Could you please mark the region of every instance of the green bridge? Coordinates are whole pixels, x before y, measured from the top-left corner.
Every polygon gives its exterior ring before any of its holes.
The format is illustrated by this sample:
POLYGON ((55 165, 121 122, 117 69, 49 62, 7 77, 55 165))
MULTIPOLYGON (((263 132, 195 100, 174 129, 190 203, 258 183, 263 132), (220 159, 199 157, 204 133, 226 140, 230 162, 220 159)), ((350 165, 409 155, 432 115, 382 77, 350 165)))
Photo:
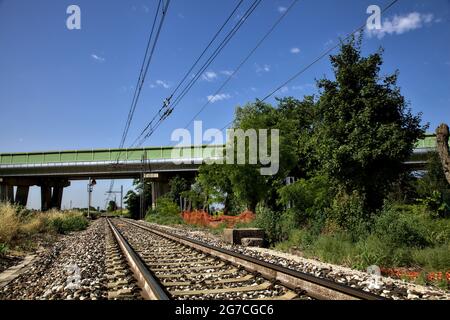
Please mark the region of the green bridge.
MULTIPOLYGON (((90 178, 101 179, 131 179, 138 178, 142 175, 152 181, 153 185, 154 201, 161 194, 167 192, 169 178, 176 174, 193 177, 200 164, 204 163, 206 158, 220 158, 224 147, 223 145, 202 145, 204 146, 170 147, 149 147, 134 149, 101 149, 62 151, 6 153, 0 153, 0 201, 6 201, 26 205, 30 186, 41 186, 41 204, 43 210, 61 207, 61 201, 64 188, 70 185, 70 180, 86 180, 90 178)), ((405 164, 414 169, 421 169, 427 161, 427 154, 436 149, 436 135, 429 134, 423 139, 418 141, 411 157, 405 164)))

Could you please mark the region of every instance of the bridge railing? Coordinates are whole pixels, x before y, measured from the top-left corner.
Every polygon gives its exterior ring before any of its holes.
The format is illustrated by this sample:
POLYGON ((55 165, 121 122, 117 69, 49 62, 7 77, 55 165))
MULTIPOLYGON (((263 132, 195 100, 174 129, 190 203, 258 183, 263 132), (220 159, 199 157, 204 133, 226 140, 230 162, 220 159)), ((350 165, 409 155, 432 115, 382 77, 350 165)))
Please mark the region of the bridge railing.
POLYGON ((205 145, 201 146, 173 147, 154 147, 134 149, 100 149, 84 150, 62 151, 41 152, 19 153, 0 153, 0 165, 32 165, 74 163, 96 163, 131 162, 142 161, 143 158, 147 160, 171 160, 191 158, 195 157, 196 151, 200 149, 202 154, 207 154, 213 156, 220 156, 224 146, 222 145, 205 145))

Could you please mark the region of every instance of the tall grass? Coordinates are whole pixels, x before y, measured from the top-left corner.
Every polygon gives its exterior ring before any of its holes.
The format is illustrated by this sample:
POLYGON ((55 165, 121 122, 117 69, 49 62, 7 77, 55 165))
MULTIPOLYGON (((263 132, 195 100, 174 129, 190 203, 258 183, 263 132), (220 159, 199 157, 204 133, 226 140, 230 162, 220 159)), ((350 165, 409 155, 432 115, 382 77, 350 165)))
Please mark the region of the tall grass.
POLYGON ((180 211, 178 205, 166 197, 160 197, 157 201, 155 210, 150 207, 145 217, 146 222, 161 224, 164 225, 170 225, 183 224, 184 222, 180 215, 180 211))
POLYGON ((9 248, 18 248, 29 247, 25 244, 32 242, 33 237, 40 234, 65 234, 72 231, 79 231, 85 229, 88 225, 88 221, 82 212, 72 211, 62 212, 54 210, 47 212, 34 212, 8 204, 0 203, 0 247, 3 254, 9 248))
POLYGON ((20 227, 20 220, 16 212, 16 208, 9 204, 0 204, 0 243, 6 244, 11 242, 17 234, 20 227))

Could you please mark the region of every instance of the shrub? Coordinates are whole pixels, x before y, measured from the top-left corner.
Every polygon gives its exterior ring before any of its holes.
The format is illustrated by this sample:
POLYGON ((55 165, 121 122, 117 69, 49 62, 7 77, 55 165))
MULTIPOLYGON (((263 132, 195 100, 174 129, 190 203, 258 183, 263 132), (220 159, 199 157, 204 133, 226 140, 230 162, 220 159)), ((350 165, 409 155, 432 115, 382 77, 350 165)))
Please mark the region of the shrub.
POLYGON ((28 236, 39 233, 47 231, 49 231, 48 220, 47 216, 45 215, 46 214, 38 213, 24 221, 20 227, 20 233, 28 236))
POLYGON ((353 258, 357 255, 356 249, 352 242, 351 238, 348 234, 342 233, 337 233, 330 235, 320 235, 317 240, 312 247, 308 250, 310 254, 314 256, 319 258, 320 260, 325 261, 332 263, 347 265, 347 266, 352 265, 353 258))
POLYGON ((437 270, 448 271, 450 266, 450 243, 448 243, 443 245, 431 248, 418 249, 412 250, 412 258, 413 262, 423 267, 428 270, 437 270))
POLYGON ((0 257, 5 255, 8 250, 8 246, 6 244, 2 243, 0 243, 0 257))
POLYGON ((0 242, 5 243, 9 243, 12 239, 16 237, 20 226, 20 221, 16 213, 16 208, 9 204, 0 204, 0 242))
POLYGON ((379 237, 385 244, 394 247, 423 247, 429 244, 425 236, 426 230, 423 224, 423 220, 416 214, 412 212, 403 213, 394 206, 387 204, 375 222, 373 233, 379 237))
POLYGON ((178 205, 173 202, 173 201, 166 197, 161 197, 157 200, 155 209, 149 209, 146 215, 145 220, 149 222, 167 225, 180 224, 184 223, 181 217, 180 212, 178 205))
POLYGON ((358 269, 366 269, 368 266, 373 265, 384 266, 387 262, 391 253, 388 246, 382 242, 379 238, 371 234, 368 238, 361 240, 356 244, 357 254, 355 258, 352 266, 358 269))
POLYGON ((79 212, 69 212, 65 213, 57 212, 51 212, 48 216, 48 222, 51 229, 57 233, 62 234, 66 234, 73 231, 80 231, 86 229, 89 223, 85 216, 79 212))
POLYGON ((372 222, 372 218, 365 208, 365 203, 366 201, 364 196, 355 191, 349 194, 341 190, 335 197, 328 211, 329 218, 337 223, 339 227, 348 231, 353 241, 355 241, 363 237, 367 236, 367 234, 372 222))
POLYGON ((321 211, 328 206, 331 193, 327 179, 323 176, 316 176, 307 180, 305 179, 301 179, 290 185, 284 186, 278 191, 280 198, 280 204, 286 206, 290 205, 292 208, 290 209, 292 218, 291 222, 298 226, 304 223, 308 219, 315 218, 316 212, 321 211))
POLYGON ((270 210, 269 208, 262 206, 258 206, 256 212, 256 219, 253 221, 256 227, 264 229, 269 243, 274 243, 283 240, 283 233, 281 227, 281 219, 282 213, 270 210))
POLYGON ((313 243, 317 240, 318 235, 313 233, 308 230, 304 229, 295 229, 291 231, 287 240, 279 243, 276 246, 276 248, 285 251, 289 251, 290 248, 294 247, 297 249, 308 251, 313 243))
POLYGON ((164 197, 160 197, 157 201, 156 203, 156 207, 155 211, 157 214, 174 216, 175 215, 179 215, 180 211, 178 205, 168 198, 164 197))

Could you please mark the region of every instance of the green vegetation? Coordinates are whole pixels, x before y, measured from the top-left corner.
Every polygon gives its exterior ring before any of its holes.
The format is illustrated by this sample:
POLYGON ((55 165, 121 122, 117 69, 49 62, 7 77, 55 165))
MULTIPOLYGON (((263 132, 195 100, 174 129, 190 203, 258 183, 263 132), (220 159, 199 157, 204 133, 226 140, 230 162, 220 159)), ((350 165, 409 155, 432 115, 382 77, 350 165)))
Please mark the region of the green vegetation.
POLYGON ((172 201, 169 197, 162 197, 157 200, 156 209, 149 209, 146 215, 145 220, 152 223, 156 223, 166 225, 182 224, 183 221, 180 215, 180 211, 179 206, 172 201))
POLYGON ((124 202, 129 213, 129 217, 135 219, 139 219, 140 209, 140 195, 141 190, 144 198, 144 208, 143 212, 146 212, 152 206, 151 199, 151 183, 149 182, 142 183, 137 179, 133 181, 134 188, 135 186, 136 191, 132 190, 128 191, 124 198, 124 202))
MULTIPOLYGON (((422 138, 428 125, 421 125, 421 115, 412 113, 397 84, 398 72, 381 77, 382 50, 364 57, 361 52, 362 41, 353 39, 341 44, 340 52, 330 57, 334 78, 317 80, 318 91, 316 95, 296 99, 292 97, 278 98, 276 107, 258 100, 236 109, 234 129, 280 129, 280 160, 278 173, 272 176, 260 175, 260 165, 202 165, 196 181, 190 186, 179 177, 171 182, 171 194, 157 202, 157 211, 149 210, 146 220, 159 223, 181 223, 177 202, 180 196, 187 198, 191 209, 205 209, 220 202, 224 214, 237 214, 246 209, 256 212, 256 219, 248 225, 263 228, 271 245, 280 249, 301 251, 305 256, 364 270, 367 266, 375 264, 385 268, 398 267, 412 268, 421 271, 450 271, 450 185, 446 181, 438 155, 432 155, 424 174, 419 172, 408 172, 403 163, 409 159, 417 140, 422 138), (294 182, 286 186, 285 177, 293 177, 294 182)), ((418 281, 428 281, 423 275, 418 281)), ((249 151, 246 143, 248 160, 249 151)))
POLYGON ((113 212, 117 210, 118 208, 118 207, 115 201, 112 200, 108 202, 107 211, 108 212, 113 212))
POLYGON ((57 234, 66 234, 70 232, 84 230, 88 225, 88 221, 83 213, 76 211, 70 211, 62 212, 58 211, 40 212, 27 210, 23 208, 2 203, 0 206, 0 253, 5 253, 8 249, 21 250, 27 250, 32 248, 34 244, 32 240, 40 236, 49 236, 57 234))

